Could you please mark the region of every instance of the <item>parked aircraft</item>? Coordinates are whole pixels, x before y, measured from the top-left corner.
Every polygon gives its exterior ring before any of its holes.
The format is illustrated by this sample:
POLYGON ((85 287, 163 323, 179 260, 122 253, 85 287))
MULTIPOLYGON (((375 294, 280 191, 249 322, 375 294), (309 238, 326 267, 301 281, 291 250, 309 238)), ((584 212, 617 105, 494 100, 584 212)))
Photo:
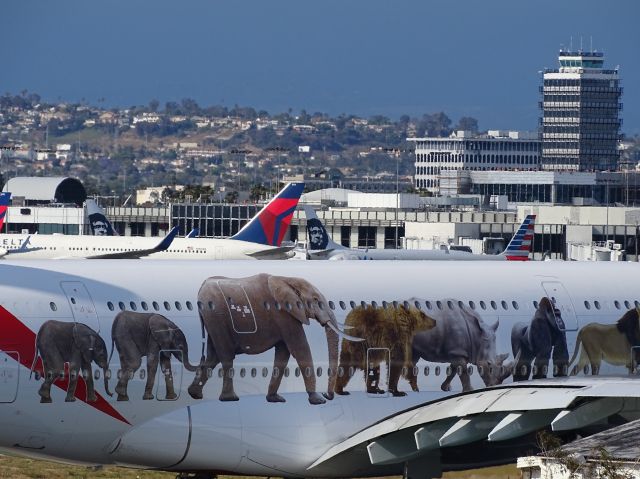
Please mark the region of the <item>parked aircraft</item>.
POLYGON ((117 233, 107 218, 104 212, 93 199, 87 199, 85 202, 86 210, 92 234, 96 236, 117 236, 117 233))
POLYGON ((0 230, 1 232, 5 221, 6 216, 6 212, 9 205, 11 193, 7 192, 2 192, 0 195, 0 230))
POLYGON ((337 262, 77 261, 3 262, 0 266, 0 449, 11 453, 91 464, 114 464, 188 472, 297 477, 355 477, 403 474, 408 477, 439 477, 441 471, 514 461, 516 455, 535 448, 534 431, 549 427, 564 437, 589 433, 640 416, 637 370, 640 265, 633 263, 531 262, 429 262, 337 262))
POLYGON ((20 259, 119 258, 189 259, 285 259, 292 255, 290 246, 280 246, 304 187, 304 183, 290 183, 249 222, 236 234, 229 239, 195 238, 175 238, 171 244, 167 245, 151 237, 127 237, 109 236, 114 230, 104 215, 97 215, 94 210, 89 210, 89 219, 96 236, 0 234, 0 248, 10 255, 4 255, 4 259, 20 259), (25 251, 23 245, 27 240, 31 246, 25 251), (159 246, 167 246, 164 250, 159 246), (21 254, 11 254, 14 251, 21 254))
POLYGON ((536 215, 527 215, 502 254, 494 255, 480 255, 452 248, 438 250, 404 249, 368 249, 364 250, 345 247, 334 242, 329 235, 324 225, 317 216, 313 208, 304 206, 307 222, 307 233, 308 237, 307 250, 307 259, 356 260, 490 260, 517 260, 524 261, 528 260, 532 244, 534 223, 536 215))

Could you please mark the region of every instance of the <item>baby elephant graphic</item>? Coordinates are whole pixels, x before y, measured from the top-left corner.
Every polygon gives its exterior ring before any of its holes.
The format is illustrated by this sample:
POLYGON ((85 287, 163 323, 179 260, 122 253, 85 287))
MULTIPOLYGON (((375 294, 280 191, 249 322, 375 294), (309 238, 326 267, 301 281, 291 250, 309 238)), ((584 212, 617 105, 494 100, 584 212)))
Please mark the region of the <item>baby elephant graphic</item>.
POLYGON ((64 377, 65 371, 65 364, 68 363, 69 375, 69 382, 65 401, 70 402, 75 401, 75 393, 79 376, 82 372, 87 385, 87 400, 94 403, 97 399, 94 387, 91 363, 95 362, 103 371, 105 391, 109 394, 107 369, 108 369, 107 350, 104 340, 92 329, 88 326, 80 323, 48 320, 40 328, 36 338, 36 352, 31 371, 35 371, 38 355, 42 358, 44 373, 44 381, 38 392, 41 398, 41 403, 52 403, 50 391, 51 386, 56 379, 64 377))
POLYGON ((142 363, 142 357, 146 356, 148 370, 143 400, 149 400, 154 398, 152 392, 159 360, 161 363, 166 385, 166 399, 171 400, 178 398, 174 388, 171 370, 170 358, 173 354, 184 366, 189 371, 195 371, 198 367, 189 363, 188 356, 189 352, 186 338, 182 331, 171 321, 162 315, 155 313, 141 313, 129 311, 122 311, 116 315, 112 327, 112 349, 109 363, 114 351, 113 347, 114 343, 118 351, 121 369, 115 391, 118 395, 118 401, 125 401, 129 400, 127 392, 128 381, 140 367, 142 363))

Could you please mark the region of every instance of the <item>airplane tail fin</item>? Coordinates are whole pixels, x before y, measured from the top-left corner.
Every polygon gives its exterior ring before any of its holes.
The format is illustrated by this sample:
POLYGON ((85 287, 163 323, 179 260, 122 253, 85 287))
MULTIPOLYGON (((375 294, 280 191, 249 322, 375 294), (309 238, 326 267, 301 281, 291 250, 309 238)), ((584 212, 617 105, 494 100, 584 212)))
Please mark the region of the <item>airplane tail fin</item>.
POLYGON ((6 214, 10 202, 11 192, 2 192, 0 195, 0 230, 1 232, 4 225, 6 214))
POLYGON ((86 209, 93 236, 117 236, 116 232, 107 218, 103 209, 97 205, 97 203, 92 199, 86 199, 86 209))
POLYGON ((231 239, 251 242, 273 246, 280 246, 298 203, 300 197, 304 188, 304 183, 288 183, 261 211, 238 232, 231 239))
POLYGON ((194 228, 184 237, 187 238, 195 238, 199 236, 199 228, 194 228))
POLYGON ((308 251, 312 252, 316 251, 333 250, 338 250, 345 249, 344 247, 334 242, 330 237, 323 223, 319 219, 314 209, 308 205, 304 207, 307 220, 308 251))
POLYGON ((506 256, 506 259, 510 261, 528 261, 532 247, 534 231, 534 227, 536 215, 527 215, 502 254, 506 256))

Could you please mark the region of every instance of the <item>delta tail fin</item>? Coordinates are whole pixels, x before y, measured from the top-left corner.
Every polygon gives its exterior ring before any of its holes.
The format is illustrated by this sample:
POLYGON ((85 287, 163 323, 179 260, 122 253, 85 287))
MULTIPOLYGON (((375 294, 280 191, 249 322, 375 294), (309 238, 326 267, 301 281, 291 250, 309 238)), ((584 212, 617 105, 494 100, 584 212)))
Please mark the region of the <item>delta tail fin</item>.
POLYGON ((325 252, 336 250, 341 250, 346 248, 334 242, 330 237, 323 223, 319 219, 314 209, 310 206, 306 205, 304 208, 305 214, 307 221, 307 235, 308 239, 307 244, 309 253, 324 251, 325 252))
POLYGON ((304 183, 288 183, 261 211, 238 232, 231 239, 238 240, 279 247, 281 244, 298 203, 300 197, 304 189, 304 183))
POLYGON ((504 251, 502 254, 505 255, 507 260, 512 261, 528 261, 532 247, 534 232, 534 228, 536 215, 527 215, 519 227, 504 251))
POLYGON ((103 209, 97 205, 97 203, 92 199, 86 199, 86 210, 92 234, 96 236, 117 236, 116 232, 107 218, 103 209))
POLYGON ((10 203, 11 192, 2 192, 0 195, 0 232, 1 232, 5 222, 7 210, 10 203))

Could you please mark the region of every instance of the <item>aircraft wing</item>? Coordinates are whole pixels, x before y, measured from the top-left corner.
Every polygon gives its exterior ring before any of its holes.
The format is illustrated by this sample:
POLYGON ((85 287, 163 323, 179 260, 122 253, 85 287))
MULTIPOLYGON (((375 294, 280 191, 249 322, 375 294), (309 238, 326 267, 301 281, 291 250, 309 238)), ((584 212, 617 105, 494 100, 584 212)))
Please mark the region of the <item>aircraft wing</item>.
POLYGON ((292 251, 295 247, 295 245, 291 245, 289 246, 285 246, 275 247, 258 251, 251 253, 247 253, 247 255, 253 258, 262 260, 287 259, 293 257, 293 251, 292 251))
POLYGON ((595 427, 606 428, 608 417, 620 415, 627 420, 638 418, 638 379, 633 377, 596 377, 575 377, 528 381, 458 394, 434 401, 394 414, 363 430, 327 450, 308 470, 320 476, 346 462, 360 465, 364 470, 379 467, 380 471, 392 464, 417 464, 426 459, 454 454, 466 455, 467 461, 474 452, 478 458, 476 465, 506 463, 505 456, 512 462, 525 451, 517 447, 528 437, 527 447, 531 450, 532 433, 550 427, 554 434, 573 433, 595 427))
POLYGON ((179 227, 175 226, 169 232, 155 247, 147 249, 143 249, 130 251, 126 251, 110 253, 87 256, 86 259, 137 259, 158 252, 167 250, 170 246, 179 231, 179 227))

